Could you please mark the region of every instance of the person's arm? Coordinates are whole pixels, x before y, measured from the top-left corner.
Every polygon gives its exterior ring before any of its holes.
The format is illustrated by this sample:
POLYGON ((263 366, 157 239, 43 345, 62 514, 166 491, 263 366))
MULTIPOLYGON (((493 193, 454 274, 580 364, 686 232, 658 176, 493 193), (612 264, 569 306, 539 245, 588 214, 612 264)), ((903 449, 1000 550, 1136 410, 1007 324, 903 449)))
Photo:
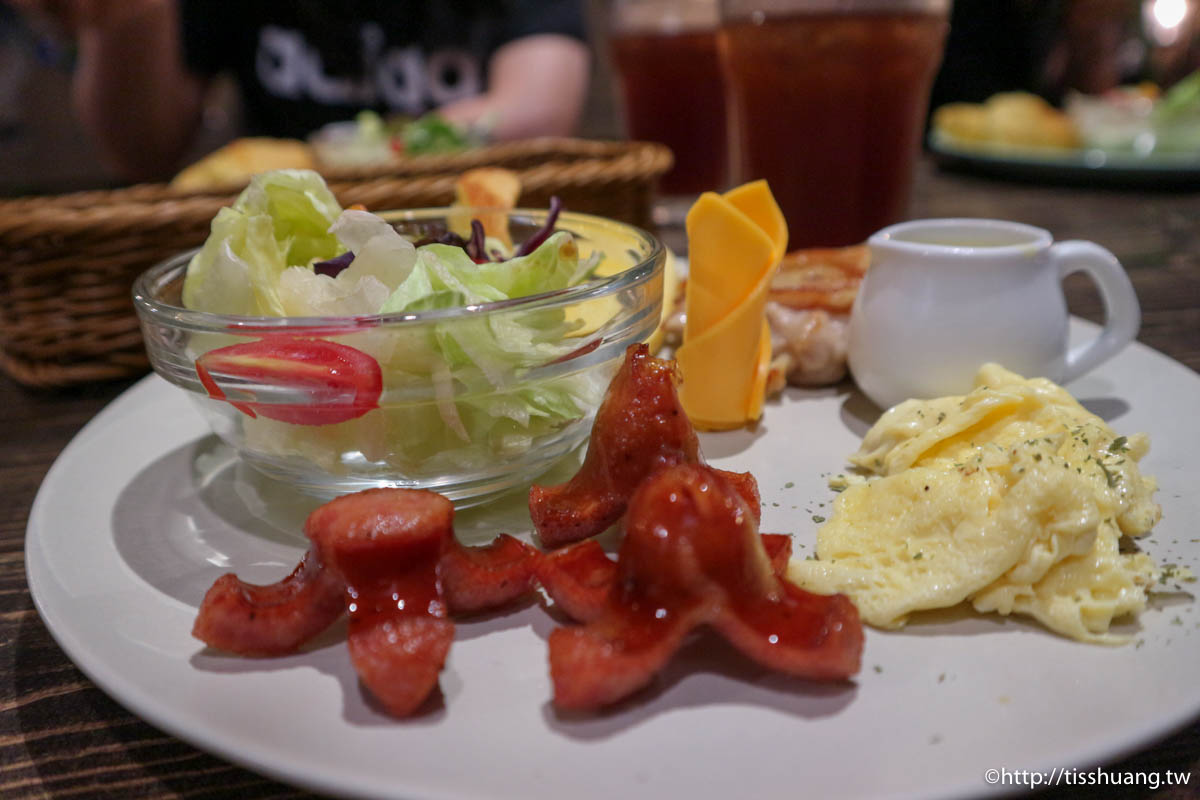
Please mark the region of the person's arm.
POLYGON ((72 86, 72 102, 80 122, 96 143, 105 166, 127 180, 159 179, 173 172, 196 131, 203 105, 206 82, 186 71, 181 51, 179 13, 176 0, 10 0, 15 7, 30 15, 48 18, 66 34, 75 36, 78 47, 78 60, 72 86))
POLYGON ((110 167, 129 180, 159 179, 172 173, 196 132, 202 112, 205 82, 185 70, 181 51, 178 9, 174 0, 116 0, 122 11, 79 28, 78 43, 79 61, 73 85, 73 102, 82 123, 98 144, 101 154, 110 167))
POLYGON ((590 73, 590 52, 584 43, 568 36, 553 34, 538 34, 514 40, 496 51, 490 60, 488 88, 484 95, 455 102, 438 110, 449 120, 465 125, 492 121, 491 136, 498 141, 538 136, 566 136, 575 132, 586 98, 590 73))

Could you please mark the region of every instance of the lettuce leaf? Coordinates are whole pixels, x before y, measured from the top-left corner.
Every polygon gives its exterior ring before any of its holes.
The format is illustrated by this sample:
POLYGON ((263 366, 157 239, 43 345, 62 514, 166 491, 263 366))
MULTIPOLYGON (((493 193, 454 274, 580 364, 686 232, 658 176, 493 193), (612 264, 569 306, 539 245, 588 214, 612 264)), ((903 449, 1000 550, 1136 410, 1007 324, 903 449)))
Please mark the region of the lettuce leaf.
POLYGON ((289 266, 303 266, 338 255, 344 249, 329 229, 341 213, 340 205, 319 174, 308 170, 279 170, 256 175, 231 206, 220 210, 213 221, 208 239, 189 264, 183 288, 183 303, 188 308, 226 314, 284 316, 288 313, 278 294, 279 277, 289 266))

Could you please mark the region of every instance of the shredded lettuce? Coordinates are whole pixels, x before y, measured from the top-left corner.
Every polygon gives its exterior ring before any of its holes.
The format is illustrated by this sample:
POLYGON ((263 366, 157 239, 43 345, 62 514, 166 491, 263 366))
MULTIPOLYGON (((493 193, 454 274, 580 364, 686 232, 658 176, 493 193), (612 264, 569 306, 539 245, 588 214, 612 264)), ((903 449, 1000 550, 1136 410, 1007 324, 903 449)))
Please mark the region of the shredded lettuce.
MULTIPOLYGON (((566 337, 582 323, 568 319, 561 309, 454 315, 425 326, 415 341, 410 334, 404 348, 393 352, 391 366, 410 369, 426 364, 435 393, 438 420, 422 419, 419 411, 411 408, 389 410, 394 426, 403 416, 406 425, 422 425, 423 433, 403 441, 409 456, 444 462, 449 457, 460 468, 486 462, 487 457, 528 449, 536 439, 581 418, 597 397, 597 387, 575 375, 532 383, 524 381, 526 370, 555 360, 579 345, 566 337)), ((384 312, 413 312, 467 307, 566 288, 584 280, 590 272, 590 263, 581 263, 576 243, 569 233, 557 232, 530 255, 500 262, 475 263, 460 246, 433 244, 420 247, 413 271, 380 309, 384 312)))

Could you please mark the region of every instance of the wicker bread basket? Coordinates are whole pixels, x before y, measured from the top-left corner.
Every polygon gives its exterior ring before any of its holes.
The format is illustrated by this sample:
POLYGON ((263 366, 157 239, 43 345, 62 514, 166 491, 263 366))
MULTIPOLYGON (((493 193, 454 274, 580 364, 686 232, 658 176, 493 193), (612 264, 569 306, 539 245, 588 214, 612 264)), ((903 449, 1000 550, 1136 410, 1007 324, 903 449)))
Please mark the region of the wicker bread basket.
MULTIPOLYGON (((138 375, 149 369, 130 295, 132 283, 141 272, 164 258, 203 243, 217 209, 234 201, 240 185, 184 195, 161 184, 144 184, 123 189, 0 200, 0 369, 26 386, 58 387, 138 375)), ((416 157, 386 171, 331 171, 326 174, 331 189, 344 205, 360 203, 372 210, 440 206, 453 202, 455 178, 466 169, 485 165, 509 167, 519 173, 522 189, 519 205, 544 208, 555 194, 573 211, 602 215, 648 228, 657 180, 672 165, 671 151, 657 144, 566 139, 538 139, 483 147, 460 155, 416 157)))

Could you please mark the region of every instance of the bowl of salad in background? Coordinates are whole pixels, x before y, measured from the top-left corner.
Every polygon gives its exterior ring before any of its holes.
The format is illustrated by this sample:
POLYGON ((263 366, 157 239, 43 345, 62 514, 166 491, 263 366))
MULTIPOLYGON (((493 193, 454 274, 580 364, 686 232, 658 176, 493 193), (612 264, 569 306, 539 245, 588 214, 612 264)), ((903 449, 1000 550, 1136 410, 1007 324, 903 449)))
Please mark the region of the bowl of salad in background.
POLYGON ((321 498, 377 486, 427 487, 465 506, 528 483, 586 440, 599 402, 628 345, 651 337, 661 321, 666 250, 654 236, 624 223, 565 211, 444 208, 373 213, 341 207, 316 173, 292 170, 258 175, 232 206, 221 210, 203 247, 153 266, 135 282, 134 299, 151 364, 159 375, 189 394, 215 433, 258 471, 321 498))
POLYGON ((354 119, 327 124, 308 137, 308 142, 321 166, 331 168, 384 167, 397 164, 405 157, 456 153, 487 144, 491 123, 485 120, 469 128, 452 123, 433 111, 417 118, 398 117, 384 118, 374 111, 359 112, 354 119))

